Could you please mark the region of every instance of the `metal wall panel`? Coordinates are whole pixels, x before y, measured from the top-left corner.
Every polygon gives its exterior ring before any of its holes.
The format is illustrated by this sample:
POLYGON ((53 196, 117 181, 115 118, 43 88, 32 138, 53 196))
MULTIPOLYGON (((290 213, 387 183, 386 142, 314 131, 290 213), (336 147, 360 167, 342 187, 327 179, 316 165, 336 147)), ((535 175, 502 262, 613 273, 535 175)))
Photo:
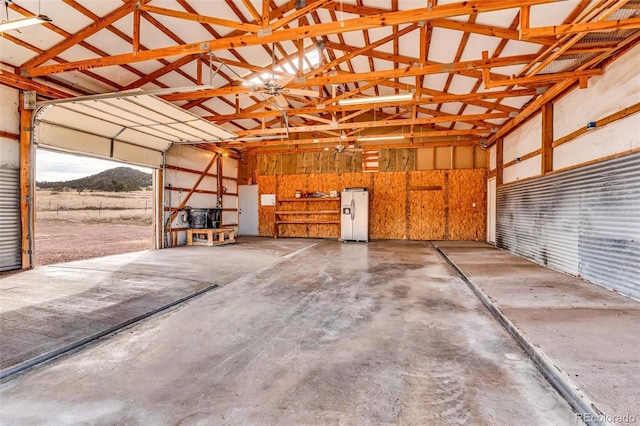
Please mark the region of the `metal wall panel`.
POLYGON ((21 268, 21 257, 20 253, 21 245, 20 225, 19 180, 19 169, 0 168, 0 271, 4 271, 21 268))
POLYGON ((519 183, 510 184, 499 187, 497 191, 497 226, 496 245, 546 266, 578 276, 640 300, 640 153, 633 153, 625 156, 519 183))

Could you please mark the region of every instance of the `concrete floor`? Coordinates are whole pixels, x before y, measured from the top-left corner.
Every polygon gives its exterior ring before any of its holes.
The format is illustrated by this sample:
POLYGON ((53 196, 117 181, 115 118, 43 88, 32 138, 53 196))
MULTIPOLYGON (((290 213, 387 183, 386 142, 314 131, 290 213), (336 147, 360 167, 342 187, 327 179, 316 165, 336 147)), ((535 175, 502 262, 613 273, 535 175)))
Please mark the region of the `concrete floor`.
POLYGON ((483 243, 464 242, 437 242, 437 246, 448 256, 470 281, 484 292, 498 309, 525 335, 528 342, 535 347, 540 348, 558 370, 602 412, 612 418, 634 418, 629 423, 640 423, 640 302, 571 276, 551 270, 483 243))
MULTIPOLYGON (((0 423, 7 424, 379 424, 576 425, 571 409, 428 242, 389 241, 354 244, 312 240, 253 240, 233 246, 180 248, 146 253, 135 258, 136 265, 121 265, 139 278, 153 283, 160 277, 215 279, 227 265, 233 266, 232 281, 221 287, 71 353, 6 380, 0 387, 0 423), (173 255, 178 262, 171 268, 167 262, 173 255), (295 246, 281 251, 281 243, 295 246)), ((86 261, 85 277, 117 265, 125 256, 86 261)))
POLYGON ((309 241, 290 239, 278 244, 256 239, 244 239, 239 250, 229 250, 223 247, 207 248, 199 246, 191 248, 181 247, 170 250, 138 252, 47 266, 9 276, 0 280, 0 374, 33 358, 57 351, 84 338, 117 326, 160 307, 216 285, 222 285, 267 266, 272 266, 285 256, 309 246, 309 241), (219 257, 224 254, 224 261, 219 257))

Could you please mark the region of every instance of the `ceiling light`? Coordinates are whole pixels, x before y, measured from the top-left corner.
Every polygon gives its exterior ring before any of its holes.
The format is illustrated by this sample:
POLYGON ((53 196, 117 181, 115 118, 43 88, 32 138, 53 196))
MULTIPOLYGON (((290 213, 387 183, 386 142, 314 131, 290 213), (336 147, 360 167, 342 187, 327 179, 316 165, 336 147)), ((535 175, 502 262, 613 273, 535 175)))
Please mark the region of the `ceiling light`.
POLYGON ((399 101, 408 101, 413 99, 413 93, 407 93, 403 94, 399 94, 382 96, 355 98, 342 99, 338 100, 338 104, 342 106, 350 105, 354 105, 376 103, 381 103, 399 101))
POLYGON ((373 141, 388 140, 400 140, 406 138, 402 135, 389 135, 387 136, 378 136, 362 137, 358 137, 357 140, 359 142, 373 141))
POLYGON ((28 26, 39 24, 46 22, 51 22, 51 19, 44 15, 38 15, 33 17, 0 23, 0 32, 3 32, 28 26))

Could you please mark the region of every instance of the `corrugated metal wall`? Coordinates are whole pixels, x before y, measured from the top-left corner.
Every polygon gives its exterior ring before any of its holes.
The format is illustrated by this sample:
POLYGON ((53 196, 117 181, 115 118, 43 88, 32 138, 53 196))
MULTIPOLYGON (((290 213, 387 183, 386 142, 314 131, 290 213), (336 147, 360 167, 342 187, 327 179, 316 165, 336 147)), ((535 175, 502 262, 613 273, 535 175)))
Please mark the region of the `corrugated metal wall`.
POLYGON ((640 299, 640 152, 528 181, 500 186, 497 191, 497 226, 496 245, 546 266, 576 275, 627 295, 640 299))
POLYGON ((19 169, 0 168, 0 271, 4 271, 21 268, 21 257, 20 253, 21 243, 20 229, 19 176, 19 169))

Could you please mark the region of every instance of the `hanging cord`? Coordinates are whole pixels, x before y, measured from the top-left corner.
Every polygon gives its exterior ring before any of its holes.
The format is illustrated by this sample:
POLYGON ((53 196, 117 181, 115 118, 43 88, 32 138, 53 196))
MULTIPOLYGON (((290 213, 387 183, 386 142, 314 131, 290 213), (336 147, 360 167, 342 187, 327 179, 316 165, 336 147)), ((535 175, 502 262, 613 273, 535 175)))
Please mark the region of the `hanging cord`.
POLYGON ((13 0, 4 0, 5 8, 5 15, 6 19, 4 19, 1 21, 2 23, 10 21, 9 20, 8 14, 9 12, 9 3, 13 2, 11 1, 13 0))

